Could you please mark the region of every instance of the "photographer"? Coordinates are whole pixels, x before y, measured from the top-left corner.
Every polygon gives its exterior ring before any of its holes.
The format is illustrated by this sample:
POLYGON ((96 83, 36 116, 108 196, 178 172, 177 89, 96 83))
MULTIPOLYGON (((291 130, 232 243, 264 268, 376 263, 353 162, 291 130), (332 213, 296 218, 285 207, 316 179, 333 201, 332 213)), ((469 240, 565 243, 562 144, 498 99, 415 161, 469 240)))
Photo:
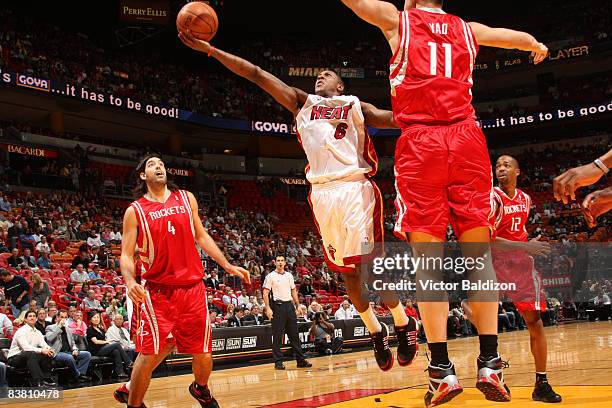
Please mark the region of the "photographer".
POLYGON ((337 354, 341 352, 343 345, 343 339, 339 337, 334 337, 334 325, 327 321, 327 314, 324 312, 316 312, 310 330, 309 337, 314 338, 315 350, 322 355, 337 354))

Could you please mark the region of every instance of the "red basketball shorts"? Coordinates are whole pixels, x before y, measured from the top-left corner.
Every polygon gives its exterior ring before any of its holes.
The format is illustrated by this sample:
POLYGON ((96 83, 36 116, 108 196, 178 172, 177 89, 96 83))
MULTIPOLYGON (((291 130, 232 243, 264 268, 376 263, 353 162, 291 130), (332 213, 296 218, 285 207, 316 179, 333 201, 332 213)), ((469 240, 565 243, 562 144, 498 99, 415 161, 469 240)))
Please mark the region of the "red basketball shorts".
POLYGON ((501 287, 514 285, 509 289, 500 291, 500 296, 504 294, 513 302, 519 312, 532 311, 544 311, 547 309, 546 300, 546 294, 544 290, 541 277, 535 268, 534 261, 532 257, 522 252, 508 252, 494 251, 492 255, 493 257, 493 264, 496 274, 498 283, 505 284, 501 287))
POLYGON ((178 353, 195 354, 210 353, 212 349, 212 330, 209 321, 206 292, 204 283, 200 282, 190 286, 177 286, 157 285, 147 282, 146 287, 146 300, 140 304, 138 329, 136 340, 136 350, 145 354, 159 354, 168 341, 175 342, 178 353))
POLYGON ((476 122, 470 121, 448 126, 428 126, 405 129, 396 144, 395 159, 395 171, 397 195, 395 205, 398 213, 394 233, 405 239, 407 232, 424 232, 445 241, 447 226, 449 222, 458 238, 465 232, 477 227, 490 227, 489 219, 492 213, 491 193, 492 189, 492 170, 484 134, 476 122))

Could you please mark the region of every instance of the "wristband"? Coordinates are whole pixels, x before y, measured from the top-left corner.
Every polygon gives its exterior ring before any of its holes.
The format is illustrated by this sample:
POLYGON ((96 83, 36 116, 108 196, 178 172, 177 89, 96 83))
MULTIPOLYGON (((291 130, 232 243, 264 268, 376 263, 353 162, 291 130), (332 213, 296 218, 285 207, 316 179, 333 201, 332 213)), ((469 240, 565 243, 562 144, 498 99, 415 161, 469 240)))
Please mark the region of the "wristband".
POLYGON ((609 168, 599 159, 595 159, 593 163, 605 174, 606 174, 609 172, 609 168))
POLYGON ((210 57, 211 57, 214 52, 217 49, 213 46, 211 46, 211 48, 207 54, 209 58, 210 57))

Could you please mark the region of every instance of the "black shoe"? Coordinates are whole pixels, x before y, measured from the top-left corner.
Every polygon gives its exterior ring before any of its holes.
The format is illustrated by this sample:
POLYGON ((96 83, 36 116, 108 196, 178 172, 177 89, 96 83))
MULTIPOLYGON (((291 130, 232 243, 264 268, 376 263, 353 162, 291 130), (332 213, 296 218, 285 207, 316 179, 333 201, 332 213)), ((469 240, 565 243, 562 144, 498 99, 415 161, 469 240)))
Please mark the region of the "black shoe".
POLYGON ((389 331, 387 325, 381 322, 382 327, 382 331, 379 333, 370 333, 371 340, 375 355, 376 362, 381 370, 386 371, 390 370, 393 366, 394 360, 393 354, 389 346, 388 335, 389 331))
POLYGON ((46 378, 42 380, 42 386, 45 387, 53 387, 57 386, 57 384, 53 379, 49 378, 46 378))
POLYGON ((532 394, 532 399, 535 401, 539 401, 549 403, 559 403, 562 401, 562 397, 554 391, 547 381, 543 381, 536 383, 536 384, 532 394))
POLYGON ((274 368, 277 370, 285 370, 285 368, 286 368, 282 362, 278 363, 275 363, 274 368))
POLYGON ((215 399, 211 394, 211 393, 207 385, 203 387, 199 385, 194 382, 193 381, 189 387, 189 392, 200 404, 202 408, 219 408, 219 405, 215 399))
POLYGON ((89 376, 82 374, 77 378, 78 383, 79 382, 88 382, 92 380, 93 379, 89 376))
POLYGON ((417 338, 418 334, 418 321, 412 316, 407 319, 409 319, 409 323, 405 326, 395 326, 395 332, 398 340, 397 355, 397 361, 400 366, 407 366, 412 363, 418 352, 418 342, 417 338))
POLYGON ((300 368, 308 368, 312 367, 312 364, 306 360, 302 360, 297 362, 297 367, 300 368))

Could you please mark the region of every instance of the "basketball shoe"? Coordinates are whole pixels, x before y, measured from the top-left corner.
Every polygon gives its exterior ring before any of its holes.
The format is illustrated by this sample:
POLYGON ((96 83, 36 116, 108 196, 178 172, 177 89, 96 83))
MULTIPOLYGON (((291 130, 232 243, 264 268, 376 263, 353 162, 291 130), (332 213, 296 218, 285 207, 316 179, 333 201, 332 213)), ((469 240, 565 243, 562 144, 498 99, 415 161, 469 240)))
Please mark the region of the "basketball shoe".
POLYGON ((498 356, 489 360, 482 360, 480 356, 477 360, 478 374, 478 379, 476 384, 476 388, 483 393, 487 400, 501 402, 506 402, 511 400, 510 390, 504 382, 504 376, 501 370, 509 365, 502 360, 498 353, 498 356))
POLYGON ((116 401, 123 404, 127 404, 129 395, 129 391, 124 383, 121 386, 114 391, 113 395, 116 401))
POLYGON ((532 399, 535 401, 540 401, 548 403, 558 403, 562 401, 562 397, 553 390, 548 381, 540 381, 536 383, 536 384, 532 394, 532 399))
POLYGON ((189 387, 189 391, 192 396, 199 402, 202 408, 219 408, 219 405, 216 400, 212 395, 207 385, 205 386, 199 386, 194 380, 189 387))
POLYGON ((418 352, 418 334, 419 326, 418 322, 414 317, 410 316, 409 319, 409 323, 405 326, 395 326, 395 332, 398 340, 397 355, 397 361, 400 366, 407 366, 412 363, 418 352))
POLYGON ((462 392, 464 388, 460 385, 456 375, 452 361, 448 367, 440 366, 428 366, 429 382, 429 389, 425 395, 424 401, 427 408, 440 405, 450 401, 462 392))
POLYGON ((382 331, 378 333, 370 333, 372 343, 374 350, 375 358, 378 365, 381 370, 386 371, 390 370, 393 366, 394 362, 393 354, 389 346, 389 341, 388 337, 389 333, 388 325, 381 323, 382 327, 382 331))

